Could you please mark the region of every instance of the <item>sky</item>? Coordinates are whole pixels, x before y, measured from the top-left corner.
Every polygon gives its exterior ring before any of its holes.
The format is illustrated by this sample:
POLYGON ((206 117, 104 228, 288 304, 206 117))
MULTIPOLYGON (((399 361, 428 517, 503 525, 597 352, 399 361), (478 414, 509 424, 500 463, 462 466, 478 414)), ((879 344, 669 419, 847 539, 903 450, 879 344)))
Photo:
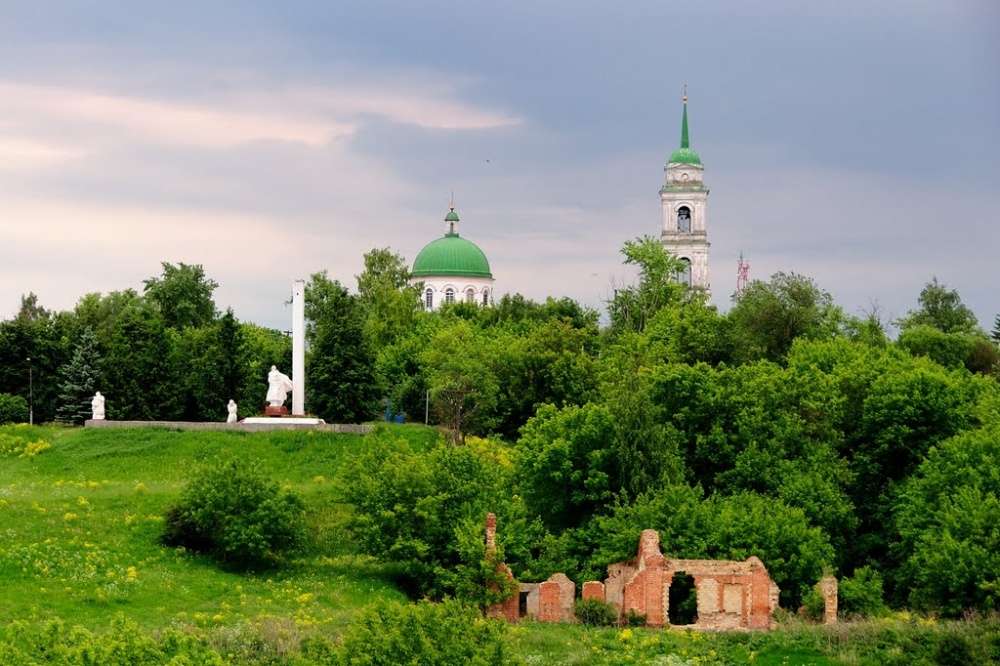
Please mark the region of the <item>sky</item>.
POLYGON ((805 3, 797 1, 671 2, 382 2, 121 2, 113 1, 0 2, 0 318, 15 314, 21 294, 33 290, 46 308, 67 309, 88 292, 138 288, 166 262, 199 263, 218 284, 216 304, 261 325, 288 328, 290 282, 323 269, 353 289, 365 250, 389 246, 411 261, 423 245, 441 234, 452 192, 464 235, 479 244, 489 257, 498 293, 572 297, 597 308, 629 274, 620 264, 624 240, 660 233, 664 158, 679 144, 681 85, 688 83, 691 142, 705 164, 713 302, 728 309, 741 251, 759 280, 781 270, 811 276, 852 315, 876 309, 886 321, 904 315, 932 275, 956 289, 988 329, 1000 310, 1000 3, 984 0, 805 3))

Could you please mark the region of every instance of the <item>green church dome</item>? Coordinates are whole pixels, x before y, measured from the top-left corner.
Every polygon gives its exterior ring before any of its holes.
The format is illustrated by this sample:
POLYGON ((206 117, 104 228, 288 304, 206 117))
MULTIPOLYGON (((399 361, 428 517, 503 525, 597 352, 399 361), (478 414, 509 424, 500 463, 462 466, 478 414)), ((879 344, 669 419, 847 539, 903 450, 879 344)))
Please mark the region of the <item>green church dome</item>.
POLYGON ((416 277, 451 276, 492 278, 489 263, 483 251, 474 243, 459 236, 458 232, 454 230, 459 217, 452 207, 444 220, 450 223, 450 231, 443 237, 435 240, 425 246, 418 254, 413 264, 412 275, 416 277))
POLYGON ((667 163, 678 163, 700 165, 701 163, 700 157, 697 152, 690 148, 680 148, 671 153, 667 163))

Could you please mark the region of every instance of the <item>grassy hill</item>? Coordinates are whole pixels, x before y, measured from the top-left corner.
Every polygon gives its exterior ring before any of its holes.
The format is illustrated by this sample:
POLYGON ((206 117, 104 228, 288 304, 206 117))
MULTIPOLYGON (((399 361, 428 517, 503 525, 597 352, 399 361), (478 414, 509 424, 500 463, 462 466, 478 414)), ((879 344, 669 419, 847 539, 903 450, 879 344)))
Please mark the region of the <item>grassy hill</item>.
MULTIPOLYGON (((88 627, 103 627, 119 612, 152 629, 177 620, 202 625, 222 625, 263 617, 293 618, 299 625, 338 625, 347 621, 359 607, 381 598, 403 598, 378 565, 356 554, 342 528, 347 508, 338 502, 333 480, 342 461, 365 442, 361 436, 307 432, 243 433, 12 427, 0 428, 0 448, 12 449, 0 462, 0 618, 55 617, 88 627), (317 537, 317 546, 284 570, 258 575, 227 573, 206 558, 158 544, 164 511, 176 497, 194 466, 219 454, 257 458, 273 478, 304 496, 317 537), (24 454, 18 442, 49 444, 36 454, 24 454)), ((399 431, 416 442, 430 441, 436 434, 423 428, 399 427, 399 431)))
MULTIPOLYGON (((297 638, 314 632, 335 637, 365 607, 379 600, 405 600, 386 567, 357 552, 345 527, 351 508, 340 501, 336 479, 341 465, 367 445, 363 436, 305 432, 256 433, 180 432, 152 429, 127 430, 10 426, 0 428, 0 628, 13 619, 39 624, 51 619, 104 632, 122 614, 151 635, 171 626, 212 637, 214 646, 252 626, 256 644, 270 643, 270 658, 232 658, 238 663, 290 663, 274 645, 295 645, 297 638), (216 456, 242 456, 258 460, 270 476, 304 496, 316 543, 281 571, 250 574, 227 572, 205 557, 159 545, 163 513, 176 498, 194 468, 216 456)), ((939 623, 906 615, 879 621, 827 628, 797 626, 765 634, 699 634, 681 630, 607 629, 522 623, 508 632, 512 646, 528 664, 842 664, 935 663, 910 660, 907 645, 923 645, 962 633, 979 642, 993 641, 1000 655, 1000 630, 996 619, 978 623, 939 623)), ((386 426, 415 446, 428 446, 439 436, 435 430, 418 426, 386 426)))

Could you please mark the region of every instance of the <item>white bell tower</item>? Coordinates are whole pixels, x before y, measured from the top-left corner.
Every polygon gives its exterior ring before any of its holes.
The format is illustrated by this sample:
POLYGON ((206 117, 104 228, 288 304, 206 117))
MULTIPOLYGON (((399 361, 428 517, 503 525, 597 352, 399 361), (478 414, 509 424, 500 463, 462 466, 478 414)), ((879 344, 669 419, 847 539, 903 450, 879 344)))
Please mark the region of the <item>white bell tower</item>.
POLYGON ((689 145, 686 86, 685 86, 680 147, 671 154, 665 166, 665 183, 660 190, 663 221, 661 240, 665 248, 686 263, 686 269, 677 277, 694 288, 710 291, 710 278, 708 260, 709 243, 707 236, 707 200, 709 192, 703 181, 704 168, 698 155, 689 145))

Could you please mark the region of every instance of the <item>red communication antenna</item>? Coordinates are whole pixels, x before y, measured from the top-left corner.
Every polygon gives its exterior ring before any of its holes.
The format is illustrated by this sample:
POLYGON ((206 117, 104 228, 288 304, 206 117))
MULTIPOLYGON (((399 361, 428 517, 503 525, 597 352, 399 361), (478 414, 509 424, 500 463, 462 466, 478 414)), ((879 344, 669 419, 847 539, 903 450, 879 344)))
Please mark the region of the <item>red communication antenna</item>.
POLYGON ((745 260, 741 251, 740 256, 739 255, 736 289, 737 296, 741 294, 746 288, 749 281, 750 264, 745 260))

